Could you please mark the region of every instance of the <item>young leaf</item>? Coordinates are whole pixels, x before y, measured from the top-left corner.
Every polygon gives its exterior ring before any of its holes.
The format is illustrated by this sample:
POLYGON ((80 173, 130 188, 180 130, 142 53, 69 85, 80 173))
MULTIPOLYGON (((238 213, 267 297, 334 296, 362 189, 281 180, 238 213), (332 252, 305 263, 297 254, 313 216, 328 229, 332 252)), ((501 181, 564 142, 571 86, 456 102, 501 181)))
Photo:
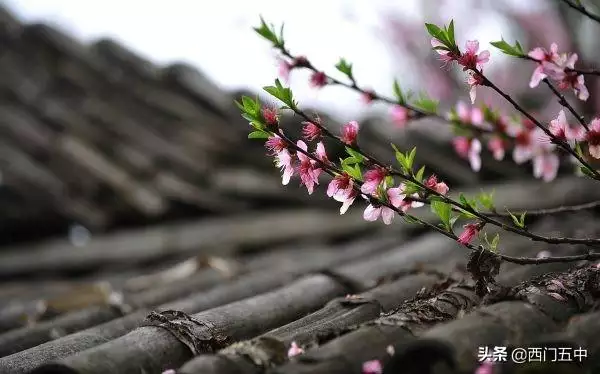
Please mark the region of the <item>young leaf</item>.
POLYGON ((447 43, 445 32, 436 25, 435 24, 425 23, 426 28, 430 35, 435 38, 437 39, 444 44, 448 44, 447 43))
POLYGON ((394 94, 396 97, 400 105, 405 105, 406 103, 406 98, 403 92, 402 91, 397 79, 394 79, 393 88, 394 94))
POLYGON ((421 182, 423 181, 423 177, 425 170, 425 166, 422 166, 417 172, 415 176, 414 176, 417 181, 421 182))
POLYGON ((525 228, 525 226, 524 221, 526 212, 523 212, 520 217, 515 216, 514 214, 507 209, 506 210, 509 214, 513 222, 517 227, 521 228, 525 228))
POLYGON ((263 131, 258 130, 250 133, 248 136, 249 139, 265 139, 269 138, 269 134, 268 133, 263 131))
POLYGON ((451 206, 443 201, 433 200, 431 203, 431 209, 440 219, 442 223, 443 223, 447 230, 451 230, 450 220, 451 216, 451 206))
POLYGON ((447 29, 446 35, 447 33, 448 40, 450 43, 450 44, 454 46, 456 43, 455 44, 454 28, 454 24, 453 20, 451 20, 447 29))
POLYGON ((485 232, 484 235, 485 242, 487 243, 489 250, 495 253, 497 252, 497 246, 499 242, 499 235, 497 232, 490 243, 487 234, 487 232, 485 232))
POLYGON ((400 166, 402 167, 403 171, 407 172, 409 171, 408 162, 408 161, 405 155, 393 144, 391 144, 395 152, 395 156, 400 166))
POLYGON ((492 193, 487 193, 483 191, 482 190, 479 196, 478 195, 478 200, 481 206, 485 208, 490 211, 494 211, 495 209, 494 203, 493 200, 494 191, 490 192, 492 193))
POLYGON ((428 97, 427 96, 426 94, 422 93, 420 96, 417 100, 413 102, 413 104, 416 108, 421 110, 426 113, 432 114, 436 114, 438 109, 438 106, 439 102, 428 97))
POLYGON ((253 29, 260 35, 266 39, 270 41, 276 46, 282 45, 281 44, 277 36, 272 29, 272 26, 270 27, 267 25, 262 16, 260 18, 261 23, 260 27, 254 27, 253 29))
POLYGON ((346 152, 357 161, 355 162, 361 162, 364 160, 364 156, 359 152, 349 147, 345 147, 346 152))
POLYGON ((335 65, 336 69, 346 75, 348 78, 353 79, 352 64, 347 62, 344 58, 340 58, 339 62, 335 65))
POLYGON ((495 47, 501 50, 503 53, 511 56, 520 57, 524 56, 524 52, 519 42, 517 40, 514 46, 512 46, 503 39, 499 41, 492 42, 489 44, 491 44, 495 47))
POLYGON ((408 171, 412 171, 413 163, 414 163, 414 159, 416 155, 416 147, 414 147, 406 157, 405 157, 408 171))

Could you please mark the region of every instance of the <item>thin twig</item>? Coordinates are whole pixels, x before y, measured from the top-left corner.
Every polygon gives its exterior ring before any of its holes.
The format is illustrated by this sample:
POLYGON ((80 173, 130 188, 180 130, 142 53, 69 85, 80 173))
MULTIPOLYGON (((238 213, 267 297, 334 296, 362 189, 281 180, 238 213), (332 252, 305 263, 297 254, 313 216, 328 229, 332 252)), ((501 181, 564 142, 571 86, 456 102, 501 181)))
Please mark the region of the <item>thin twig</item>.
MULTIPOLYGON (((441 115, 426 112, 407 103, 401 103, 397 100, 380 94, 374 91, 364 89, 358 86, 357 82, 352 78, 350 83, 343 82, 317 69, 310 61, 307 61, 301 66, 316 73, 324 73, 330 85, 339 85, 357 92, 364 95, 370 95, 373 100, 380 101, 393 105, 399 105, 417 114, 412 118, 419 119, 427 117, 437 119, 447 123, 448 119, 441 115)), ((496 131, 484 129, 479 127, 471 126, 461 123, 457 123, 460 127, 478 134, 489 133, 496 133, 496 131)), ((293 60, 297 58, 297 56, 295 56, 284 47, 280 46, 275 47, 285 56, 293 60)))
MULTIPOLYGON (((522 265, 531 264, 554 263, 562 262, 587 261, 592 261, 600 259, 600 252, 596 253, 591 251, 586 254, 581 255, 535 258, 506 256, 500 253, 494 253, 504 261, 522 265)), ((368 199, 370 203, 374 203, 378 205, 387 207, 402 216, 419 223, 455 241, 459 239, 454 232, 446 230, 436 225, 414 216, 407 213, 378 197, 374 196, 367 196, 362 193, 360 187, 361 183, 358 180, 352 187, 359 195, 368 199)), ((287 144, 298 152, 302 153, 319 164, 326 173, 332 176, 341 171, 330 164, 326 164, 309 152, 300 148, 280 130, 279 135, 287 144)), ((482 250, 482 248, 468 243, 464 244, 464 246, 472 250, 482 250)))
POLYGON ((600 23, 600 16, 591 13, 586 9, 584 5, 582 5, 579 1, 577 4, 570 0, 561 0, 570 7, 578 11, 586 16, 591 19, 599 23, 600 23))
MULTIPOLYGON (((517 226, 496 220, 468 206, 454 200, 426 186, 411 175, 407 175, 396 169, 380 161, 373 156, 364 151, 357 145, 346 145, 350 148, 359 153, 373 164, 386 169, 391 174, 399 177, 416 185, 423 190, 432 195, 438 196, 443 201, 462 210, 469 212, 484 222, 488 223, 514 233, 527 237, 533 241, 545 242, 551 244, 575 244, 596 245, 600 245, 600 239, 585 239, 562 237, 547 237, 535 234, 517 226)), ((294 112, 305 120, 313 123, 320 128, 323 134, 343 144, 345 144, 340 138, 332 133, 325 127, 321 124, 317 123, 301 110, 297 108, 291 108, 294 112)))
MULTIPOLYGON (((566 67, 564 69, 565 72, 572 72, 577 74, 578 75, 591 75, 600 76, 600 70, 594 69, 578 69, 566 67)), ((543 61, 532 57, 527 55, 521 55, 517 57, 519 57, 523 59, 525 59, 538 63, 542 63, 543 61)))
POLYGON ((557 90, 547 78, 544 78, 543 81, 558 98, 559 103, 570 111, 574 117, 576 117, 579 122, 588 132, 589 128, 585 121, 584 116, 578 113, 566 99, 564 95, 557 90))
MULTIPOLYGON (((538 209, 530 210, 522 210, 511 212, 514 216, 520 216, 521 214, 525 214, 529 217, 534 216, 540 216, 564 213, 571 212, 577 212, 596 208, 600 207, 600 201, 594 201, 586 203, 569 206, 563 206, 551 208, 538 209)), ((486 215, 492 217, 510 217, 510 213, 505 213, 495 211, 497 212, 485 212, 486 215)), ((408 200, 419 202, 426 204, 430 204, 429 200, 422 198, 411 197, 407 197, 408 200)), ((461 210, 456 208, 452 208, 456 211, 460 212, 461 210)))
POLYGON ((530 120, 548 136, 552 141, 554 143, 562 149, 574 157, 585 167, 590 170, 595 179, 600 181, 600 173, 582 158, 576 151, 572 149, 568 143, 560 139, 555 136, 535 118, 523 108, 509 95, 503 91, 492 82, 484 75, 480 72, 476 70, 471 70, 483 79, 482 85, 490 87, 510 103, 520 112, 530 120))

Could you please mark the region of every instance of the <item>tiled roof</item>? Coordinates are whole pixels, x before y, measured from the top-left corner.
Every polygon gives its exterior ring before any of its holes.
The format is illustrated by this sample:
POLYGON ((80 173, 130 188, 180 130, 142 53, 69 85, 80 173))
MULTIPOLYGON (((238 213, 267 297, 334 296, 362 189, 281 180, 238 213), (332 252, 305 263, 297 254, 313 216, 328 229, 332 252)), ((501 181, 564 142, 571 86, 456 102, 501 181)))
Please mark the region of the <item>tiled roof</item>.
MULTIPOLYGON (((38 224, 79 222, 92 229, 93 235, 78 242, 64 238, 36 238, 0 247, 0 374, 37 373, 160 373, 169 369, 188 374, 322 373, 331 374, 362 373, 363 362, 381 359, 387 373, 473 373, 481 350, 505 347, 508 353, 538 346, 551 361, 552 347, 572 355, 585 349, 588 357, 581 363, 549 363, 503 364, 502 373, 533 372, 600 373, 600 266, 586 262, 521 266, 503 263, 494 289, 483 296, 465 269, 470 254, 454 241, 401 222, 387 228, 363 221, 359 207, 340 217, 337 204, 292 187, 282 188, 276 171, 259 146, 246 140, 247 124, 240 120, 231 98, 190 66, 178 64, 159 68, 109 39, 85 45, 44 24, 23 25, 0 7, 0 60, 0 152, 2 223, 14 233, 28 234, 38 224), (289 359, 288 352, 293 342, 305 352, 289 359), (110 231, 128 222, 137 222, 137 227, 110 231)), ((584 178, 562 177, 550 184, 521 180, 513 170, 501 167, 478 181, 442 146, 437 154, 425 154, 423 161, 444 177, 466 191, 496 190, 496 205, 516 209, 544 208, 600 200, 600 190, 584 178)), ((597 211, 530 219, 534 232, 579 237, 600 236, 597 211)), ((534 257, 544 250, 556 255, 584 254, 590 249, 580 246, 550 246, 502 233, 500 247, 507 255, 534 257)), ((431 146, 431 141, 417 132, 396 140, 431 146)), ((389 144, 374 130, 366 140, 375 150, 389 144)), ((420 215, 431 217, 425 208, 420 215)))

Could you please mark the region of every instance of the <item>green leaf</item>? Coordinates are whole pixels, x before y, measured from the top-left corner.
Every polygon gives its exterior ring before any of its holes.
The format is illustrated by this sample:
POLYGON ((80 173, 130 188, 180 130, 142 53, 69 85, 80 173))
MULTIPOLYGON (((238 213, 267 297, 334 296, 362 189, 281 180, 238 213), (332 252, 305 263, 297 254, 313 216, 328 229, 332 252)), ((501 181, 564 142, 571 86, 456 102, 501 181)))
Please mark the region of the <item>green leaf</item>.
POLYGON ((361 162, 364 160, 364 156, 359 152, 355 150, 352 148, 346 146, 345 149, 348 154, 349 155, 360 163, 361 162))
MULTIPOLYGON (((420 191, 421 191, 421 187, 420 187, 412 182, 407 181, 403 184, 405 184, 404 193, 408 196, 420 191)), ((434 196, 431 196, 431 198, 434 198, 434 196)))
POLYGON ((283 45, 282 44, 273 30, 274 28, 273 26, 269 27, 264 20, 262 16, 260 16, 261 25, 258 27, 253 28, 256 32, 264 38, 272 42, 275 46, 278 46, 283 45))
POLYGON ((252 132, 248 135, 248 139, 265 139, 269 138, 269 134, 263 131, 258 130, 252 132))
POLYGON ((406 158, 407 169, 408 172, 412 172, 413 165, 416 154, 416 147, 414 147, 410 152, 410 153, 406 155, 405 160, 406 158))
POLYGON ((478 197, 478 201, 482 207, 483 207, 490 211, 494 211, 495 209, 493 198, 494 193, 495 191, 490 192, 492 193, 487 193, 483 191, 482 190, 478 197))
POLYGON ((513 222, 516 226, 521 228, 525 228, 525 218, 526 212, 524 212, 518 217, 511 212, 507 209, 506 210, 509 214, 513 222))
POLYGON ((268 86, 262 87, 266 92, 278 99, 288 106, 289 108, 293 110, 297 109, 297 104, 294 100, 292 92, 289 87, 284 87, 281 83, 279 79, 275 79, 275 86, 268 86))
POLYGON ((429 23, 425 23, 425 26, 427 30, 431 36, 437 39, 441 42, 445 44, 446 40, 445 32, 440 28, 437 25, 429 23))
POLYGON ((405 155, 393 144, 391 144, 391 145, 395 152, 395 155, 396 159, 401 167, 402 167, 403 171, 407 172, 411 169, 408 166, 408 161, 405 155))
POLYGON ((453 229, 452 229, 455 223, 460 217, 460 215, 456 215, 456 216, 451 217, 449 222, 450 224, 450 230, 448 231, 453 231, 453 229))
POLYGON ((344 58, 340 58, 339 62, 335 65, 336 69, 345 75, 352 80, 354 79, 353 77, 352 64, 347 62, 344 58))
POLYGON ((438 106, 439 102, 428 97, 425 93, 421 93, 420 97, 416 100, 413 103, 414 106, 424 112, 430 114, 436 114, 438 109, 438 106))
POLYGON ((453 20, 451 20, 447 29, 446 35, 447 33, 448 40, 452 45, 456 45, 455 40, 454 24, 453 20))
POLYGON ((431 210, 439 217, 441 221, 448 230, 451 230, 450 220, 451 216, 451 208, 450 204, 440 201, 435 200, 431 202, 431 210))
POLYGON ((499 49, 503 52, 503 53, 511 56, 520 57, 524 56, 524 52, 519 42, 517 41, 516 41, 514 46, 513 46, 508 43, 503 39, 499 40, 501 41, 495 41, 490 43, 490 44, 499 49))
POLYGON ((403 92, 402 91, 397 79, 394 79, 393 86, 394 95, 395 95, 400 105, 405 105, 406 103, 406 98, 403 92))
POLYGON ((487 243, 489 250, 495 253, 497 253, 497 248, 499 241, 499 235, 497 232, 490 243, 487 233, 488 232, 484 232, 484 238, 486 243, 487 243))
POLYGON ((425 166, 422 166, 417 172, 415 176, 414 176, 417 181, 422 182, 425 170, 425 166))

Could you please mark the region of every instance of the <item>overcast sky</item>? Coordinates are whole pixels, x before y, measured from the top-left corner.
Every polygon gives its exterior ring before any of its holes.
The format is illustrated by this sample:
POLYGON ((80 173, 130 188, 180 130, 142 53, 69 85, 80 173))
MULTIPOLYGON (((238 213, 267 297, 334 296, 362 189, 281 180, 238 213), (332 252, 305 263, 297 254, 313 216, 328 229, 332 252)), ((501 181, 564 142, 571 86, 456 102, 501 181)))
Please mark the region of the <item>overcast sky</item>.
MULTIPOLYGON (((251 0, 171 0, 167 1, 114 0, 1 0, 5 2, 19 16, 27 21, 41 20, 54 23, 76 37, 87 41, 102 37, 113 37, 148 59, 160 64, 182 60, 198 67, 218 84, 227 89, 246 87, 256 90, 272 83, 277 73, 274 55, 268 43, 251 31, 251 27, 257 25, 260 14, 277 25, 284 20, 286 27, 286 38, 293 53, 307 55, 318 66, 330 72, 341 55, 354 63, 356 75, 371 87, 380 92, 391 93, 391 81, 400 61, 392 67, 389 55, 389 41, 384 38, 380 30, 382 13, 393 4, 392 12, 401 9, 402 16, 418 15, 417 0, 390 1, 386 0, 251 0)), ((305 74, 292 76, 291 84, 300 103, 328 109, 331 113, 346 119, 353 118, 363 110, 356 93, 333 87, 318 91, 309 89, 305 74)), ((473 32, 485 40, 485 31, 493 29, 488 39, 496 39, 497 28, 486 19, 481 22, 484 26, 473 32)), ((460 8, 458 4, 451 2, 453 8, 460 8)), ((469 4, 463 0, 460 5, 469 4)))

